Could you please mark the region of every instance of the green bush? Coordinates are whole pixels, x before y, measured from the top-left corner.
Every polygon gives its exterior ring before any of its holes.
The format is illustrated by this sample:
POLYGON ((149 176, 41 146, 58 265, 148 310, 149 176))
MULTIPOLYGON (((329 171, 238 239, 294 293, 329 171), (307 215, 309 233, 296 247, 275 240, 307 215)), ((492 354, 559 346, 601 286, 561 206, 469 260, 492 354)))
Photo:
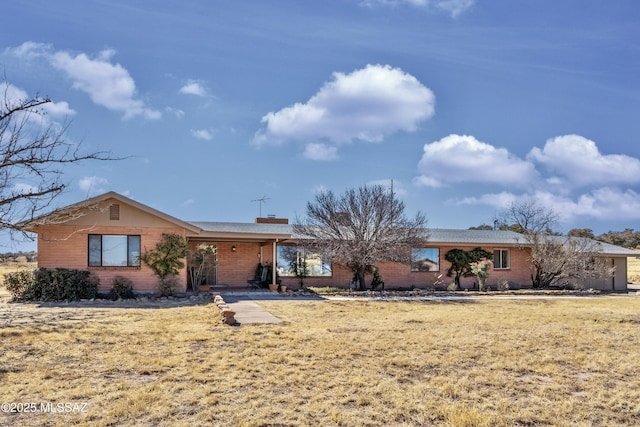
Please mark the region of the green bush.
POLYGON ((150 250, 145 249, 140 258, 143 263, 152 269, 159 279, 159 291, 161 296, 172 296, 178 283, 177 276, 185 265, 183 261, 188 254, 188 244, 186 238, 174 233, 162 233, 162 239, 156 245, 154 249, 150 250))
POLYGON ((109 293, 109 298, 113 300, 122 299, 131 299, 135 297, 133 290, 133 285, 130 279, 123 276, 116 276, 113 280, 111 289, 109 293))
POLYGON ((27 295, 31 292, 34 285, 34 270, 24 270, 22 271, 12 272, 4 274, 4 284, 6 288, 11 294, 14 301, 17 301, 25 299, 25 295, 27 295))
POLYGON ((33 272, 25 271, 5 274, 5 283, 8 290, 12 293, 14 300, 27 301, 41 300, 46 301, 66 301, 95 298, 97 294, 99 279, 88 270, 66 269, 62 268, 48 269, 41 268, 33 272))

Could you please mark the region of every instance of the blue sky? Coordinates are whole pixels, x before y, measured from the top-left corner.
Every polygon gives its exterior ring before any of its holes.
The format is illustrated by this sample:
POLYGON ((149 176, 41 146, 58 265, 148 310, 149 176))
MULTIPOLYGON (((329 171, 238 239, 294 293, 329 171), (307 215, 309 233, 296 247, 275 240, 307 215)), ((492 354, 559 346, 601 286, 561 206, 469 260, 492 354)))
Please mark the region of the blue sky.
POLYGON ((3 5, 3 24, 0 28, 0 65, 13 93, 31 96, 38 94, 53 98, 49 111, 52 120, 72 122, 67 137, 88 150, 108 150, 126 160, 70 166, 65 176, 70 188, 58 201, 63 206, 111 189, 185 220, 253 221, 260 209, 259 198, 266 197, 261 213, 292 218, 304 214, 306 202, 323 189, 338 191, 373 183, 390 184, 406 204, 408 213, 423 210, 433 228, 466 228, 488 222, 512 201, 534 199, 556 211, 562 219, 559 229, 590 227, 597 233, 640 227, 640 5, 636 0, 601 1, 429 0, 225 1, 73 1, 18 0, 3 5))

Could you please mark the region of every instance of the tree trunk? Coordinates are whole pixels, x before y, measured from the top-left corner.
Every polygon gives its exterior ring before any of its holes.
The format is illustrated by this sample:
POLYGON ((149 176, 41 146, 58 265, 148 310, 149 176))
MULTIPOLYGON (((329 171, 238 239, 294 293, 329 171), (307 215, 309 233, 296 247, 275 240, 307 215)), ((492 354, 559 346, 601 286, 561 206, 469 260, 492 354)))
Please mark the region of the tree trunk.
POLYGON ((460 274, 458 273, 457 272, 454 278, 455 290, 461 289, 460 278, 460 274))
POLYGON ((358 282, 359 286, 359 290, 363 291, 366 290, 365 276, 365 272, 366 268, 365 267, 361 267, 356 271, 356 275, 358 282))

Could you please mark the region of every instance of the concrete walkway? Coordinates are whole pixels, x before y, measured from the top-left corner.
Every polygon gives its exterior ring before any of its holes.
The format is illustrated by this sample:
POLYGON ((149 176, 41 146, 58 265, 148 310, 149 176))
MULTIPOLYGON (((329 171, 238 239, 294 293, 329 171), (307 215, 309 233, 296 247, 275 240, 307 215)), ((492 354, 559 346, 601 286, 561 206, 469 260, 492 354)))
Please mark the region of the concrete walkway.
POLYGON ((230 308, 236 313, 234 317, 239 324, 276 324, 281 323, 283 321, 274 316, 259 305, 253 301, 241 300, 233 303, 227 302, 230 308))
POLYGON ((234 317, 239 324, 275 324, 282 323, 282 320, 274 316, 257 303, 255 301, 284 301, 317 300, 319 301, 325 299, 317 296, 304 296, 288 297, 269 291, 248 291, 244 292, 232 291, 221 291, 220 294, 229 307, 236 313, 234 317))

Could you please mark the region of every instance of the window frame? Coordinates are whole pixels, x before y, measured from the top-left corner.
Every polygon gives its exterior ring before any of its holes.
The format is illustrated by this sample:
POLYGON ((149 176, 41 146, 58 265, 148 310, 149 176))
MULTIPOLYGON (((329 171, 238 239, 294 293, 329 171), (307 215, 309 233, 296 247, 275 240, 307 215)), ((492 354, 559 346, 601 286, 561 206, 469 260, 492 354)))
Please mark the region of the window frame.
POLYGON ((88 251, 87 256, 87 264, 89 268, 133 268, 137 269, 141 267, 141 262, 140 258, 141 250, 141 235, 137 234, 88 234, 87 247, 88 251), (104 250, 105 246, 104 237, 121 237, 126 239, 126 247, 125 252, 126 264, 104 264, 104 250), (92 240, 95 240, 99 242, 99 246, 92 249, 92 240), (99 258, 99 263, 96 263, 95 257, 97 254, 99 258), (138 255, 136 256, 132 256, 137 251, 138 255), (99 254, 94 253, 99 250, 99 254), (135 243, 135 239, 137 239, 137 244, 135 243))
POLYGON ((511 270, 511 258, 510 249, 506 248, 493 248, 493 264, 494 270, 511 270), (506 266, 502 267, 504 259, 503 253, 507 253, 506 262, 506 266), (499 266, 496 258, 496 254, 498 251, 500 254, 500 262, 499 266))
POLYGON ((315 258, 319 260, 320 271, 325 271, 328 273, 322 274, 312 274, 313 269, 308 266, 311 273, 306 277, 311 278, 329 278, 333 277, 333 265, 331 260, 324 260, 320 253, 305 250, 305 248, 294 245, 278 245, 277 250, 276 257, 278 261, 277 264, 277 270, 279 275, 283 277, 296 277, 295 273, 292 270, 288 262, 282 263, 279 261, 285 258, 279 254, 281 250, 295 250, 297 259, 301 259, 309 260, 315 258))
MULTIPOLYGON (((441 249, 440 247, 411 247, 412 255, 411 253, 412 258, 410 268, 411 273, 429 273, 440 272, 441 266, 441 261, 440 257, 441 249), (431 270, 424 270, 414 267, 416 262, 415 260, 414 251, 418 251, 418 250, 422 251, 423 250, 433 250, 437 251, 437 259, 435 260, 437 263, 437 269, 431 270)), ((425 258, 433 261, 430 258, 425 258)))

